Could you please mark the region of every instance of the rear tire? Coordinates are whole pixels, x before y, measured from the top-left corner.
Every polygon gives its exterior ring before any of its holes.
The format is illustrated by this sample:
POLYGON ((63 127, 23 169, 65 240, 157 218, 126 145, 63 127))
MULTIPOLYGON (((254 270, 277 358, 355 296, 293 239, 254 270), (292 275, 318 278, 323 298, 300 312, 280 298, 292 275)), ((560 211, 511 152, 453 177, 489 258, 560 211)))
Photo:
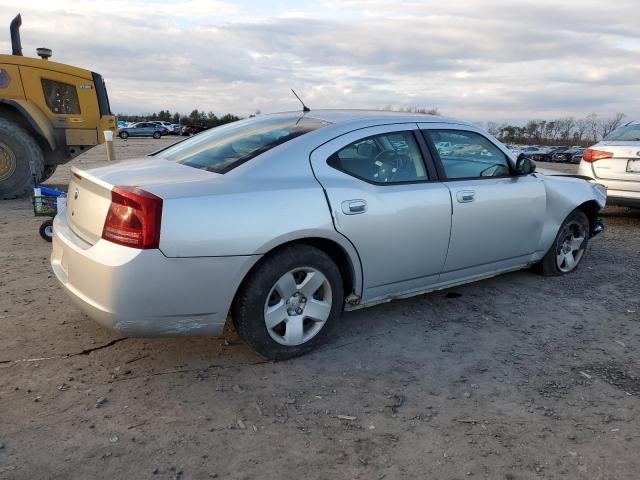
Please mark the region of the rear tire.
POLYGON ((30 193, 34 181, 39 182, 43 179, 44 163, 44 157, 41 148, 32 136, 24 129, 18 125, 5 119, 0 118, 0 199, 13 199, 30 193))
POLYGON ((590 226, 589 221, 585 214, 580 210, 574 210, 563 222, 550 249, 540 261, 533 267, 536 272, 545 276, 560 276, 575 271, 584 257, 589 239, 590 226))
POLYGON ((154 139, 160 139, 162 135, 161 134, 161 133, 156 131, 156 132, 152 133, 154 134, 152 135, 154 139))
POLYGON ((312 350, 325 341, 341 312, 344 297, 342 277, 338 268, 331 258, 321 250, 305 245, 293 245, 275 252, 262 260, 242 285, 234 301, 232 317, 238 335, 258 353, 271 360, 283 360, 302 355, 312 350))
POLYGON ((126 140, 129 136, 129 134, 125 131, 121 131, 123 132, 119 132, 119 137, 124 140, 126 140))
POLYGON ((49 242, 52 242, 53 232, 53 221, 54 220, 50 219, 45 221, 41 224, 39 231, 41 237, 45 240, 49 242))

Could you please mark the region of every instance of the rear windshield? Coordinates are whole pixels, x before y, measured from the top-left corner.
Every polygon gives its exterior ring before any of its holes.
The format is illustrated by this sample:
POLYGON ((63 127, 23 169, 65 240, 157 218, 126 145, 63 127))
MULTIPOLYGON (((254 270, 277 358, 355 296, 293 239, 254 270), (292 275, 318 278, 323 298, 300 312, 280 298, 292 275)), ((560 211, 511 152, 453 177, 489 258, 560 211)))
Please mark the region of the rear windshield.
POLYGON ((160 152, 157 156, 196 168, 202 169, 217 173, 225 173, 239 165, 275 147, 304 134, 322 127, 326 123, 314 118, 303 117, 299 115, 255 117, 214 128, 160 152))
POLYGON ((640 124, 633 124, 620 127, 609 134, 604 140, 609 141, 640 141, 640 124))

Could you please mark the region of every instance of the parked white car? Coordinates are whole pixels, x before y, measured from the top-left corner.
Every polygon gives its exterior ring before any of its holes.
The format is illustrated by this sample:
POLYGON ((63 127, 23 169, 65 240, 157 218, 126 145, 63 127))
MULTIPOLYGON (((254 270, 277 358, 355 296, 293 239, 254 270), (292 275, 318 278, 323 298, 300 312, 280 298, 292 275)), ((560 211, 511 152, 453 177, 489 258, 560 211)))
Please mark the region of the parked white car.
POLYGON ((120 162, 92 169, 73 167, 67 206, 55 218, 51 264, 55 275, 74 301, 99 323, 128 335, 220 335, 229 313, 239 335, 259 353, 274 360, 300 355, 319 345, 339 322, 340 312, 462 284, 531 266, 544 275, 562 275, 573 271, 582 261, 590 238, 602 229, 597 213, 605 204, 605 190, 585 179, 539 174, 529 158, 515 159, 507 148, 484 131, 468 123, 434 116, 362 111, 315 111, 260 116, 214 128, 160 151, 151 158, 120 162), (450 143, 448 153, 439 153, 436 144, 450 143))
POLYGON ((632 122, 613 131, 602 141, 586 149, 579 164, 579 174, 589 177, 606 186, 608 190, 607 197, 607 204, 640 208, 640 122, 632 122))

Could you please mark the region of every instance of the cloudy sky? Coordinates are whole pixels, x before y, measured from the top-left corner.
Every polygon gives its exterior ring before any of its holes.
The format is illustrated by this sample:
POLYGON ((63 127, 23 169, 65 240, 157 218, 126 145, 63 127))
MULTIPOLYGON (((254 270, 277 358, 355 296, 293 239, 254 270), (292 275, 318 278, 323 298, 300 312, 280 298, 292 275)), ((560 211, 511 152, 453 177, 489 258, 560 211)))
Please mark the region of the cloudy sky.
POLYGON ((387 105, 437 107, 444 114, 474 121, 549 118, 568 115, 581 116, 594 111, 605 115, 620 111, 632 118, 640 118, 640 38, 637 17, 639 0, 538 0, 530 2, 491 0, 464 0, 396 2, 383 0, 207 1, 48 0, 0 1, 1 51, 10 52, 8 24, 18 11, 23 15, 22 39, 25 55, 35 55, 36 46, 53 48, 53 59, 98 71, 106 80, 114 112, 142 113, 166 109, 188 113, 192 108, 243 115, 297 109, 299 105, 288 89, 295 88, 311 108, 379 108, 387 105))

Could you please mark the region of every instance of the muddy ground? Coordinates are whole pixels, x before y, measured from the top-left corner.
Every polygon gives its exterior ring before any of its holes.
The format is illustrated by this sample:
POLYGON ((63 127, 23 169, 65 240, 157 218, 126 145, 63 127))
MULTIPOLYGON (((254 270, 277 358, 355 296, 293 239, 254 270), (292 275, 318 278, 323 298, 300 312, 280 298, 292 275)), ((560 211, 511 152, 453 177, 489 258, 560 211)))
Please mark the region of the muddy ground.
MULTIPOLYGON (((452 479, 475 478, 500 479, 637 479, 640 475, 640 287, 640 211, 609 208, 603 215, 609 230, 593 241, 579 271, 562 278, 544 278, 525 271, 342 315, 337 333, 325 347, 305 357, 280 363, 265 363, 231 333, 226 338, 124 339, 86 318, 63 294, 48 265, 50 246, 38 236, 39 221, 33 217, 29 200, 0 202, 0 479, 74 478, 267 479, 452 479)), ((120 158, 145 153, 176 138, 157 141, 140 139, 117 143, 120 158)), ((105 152, 99 147, 73 161, 88 164, 101 160, 105 152)), ((63 167, 48 183, 65 185, 70 171, 63 167)))

